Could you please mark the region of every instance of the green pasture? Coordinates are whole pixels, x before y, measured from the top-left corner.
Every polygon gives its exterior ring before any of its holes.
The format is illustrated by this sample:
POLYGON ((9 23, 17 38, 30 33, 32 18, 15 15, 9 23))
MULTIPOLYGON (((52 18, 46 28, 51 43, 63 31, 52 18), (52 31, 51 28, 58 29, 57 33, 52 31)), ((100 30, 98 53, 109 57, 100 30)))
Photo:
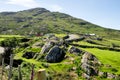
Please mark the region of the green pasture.
POLYGON ((120 52, 111 51, 107 50, 102 50, 95 48, 82 48, 82 49, 87 51, 95 55, 102 64, 103 64, 105 65, 101 67, 101 70, 105 72, 116 73, 116 74, 120 74, 120 52), (109 64, 109 68, 108 66, 109 64))

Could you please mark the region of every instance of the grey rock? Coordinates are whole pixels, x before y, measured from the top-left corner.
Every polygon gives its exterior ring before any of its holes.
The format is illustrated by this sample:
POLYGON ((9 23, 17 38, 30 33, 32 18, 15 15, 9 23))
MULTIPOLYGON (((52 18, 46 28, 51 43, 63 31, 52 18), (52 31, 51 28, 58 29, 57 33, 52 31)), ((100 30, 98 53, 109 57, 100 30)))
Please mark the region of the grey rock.
POLYGON ((4 47, 0 47, 0 66, 2 62, 2 58, 5 52, 5 48, 4 47))
POLYGON ((8 70, 9 68, 10 70, 10 65, 8 65, 4 68, 8 70))
POLYGON ((105 78, 107 78, 107 72, 103 72, 99 71, 98 74, 98 76, 105 78))
POLYGON ((92 54, 87 52, 86 51, 82 57, 83 59, 87 59, 93 61, 98 61, 96 57, 92 54))
POLYGON ((99 75, 98 74, 98 70, 99 62, 95 56, 90 53, 86 52, 85 52, 82 57, 81 62, 81 67, 84 71, 86 75, 87 74, 89 76, 99 75))
POLYGON ((47 56, 46 57, 47 62, 54 63, 62 61, 64 59, 65 53, 62 49, 57 46, 53 46, 55 47, 51 48, 51 50, 49 51, 47 56))
POLYGON ((98 75, 101 77, 105 76, 104 75, 104 72, 99 71, 98 75))
POLYGON ((71 53, 78 54, 82 53, 82 50, 79 49, 73 46, 69 49, 70 54, 71 53))
POLYGON ((40 54, 43 54, 48 52, 53 45, 53 43, 51 42, 46 42, 44 46, 42 48, 40 54))
POLYGON ((83 73, 82 76, 84 78, 87 80, 90 80, 90 76, 85 73, 83 73))
POLYGON ((82 64, 81 68, 82 67, 83 70, 84 68, 84 72, 88 75, 90 76, 97 75, 97 70, 95 68, 91 68, 93 67, 88 64, 82 64))
POLYGON ((116 75, 111 73, 107 73, 107 78, 110 79, 115 79, 116 75))
POLYGON ((85 59, 84 56, 81 60, 81 63, 88 63, 88 59, 85 59))
POLYGON ((85 70, 83 71, 87 71, 87 70, 90 66, 90 65, 86 63, 82 63, 81 68, 85 70))
POLYGON ((0 54, 3 54, 5 52, 5 48, 4 47, 0 47, 0 54))

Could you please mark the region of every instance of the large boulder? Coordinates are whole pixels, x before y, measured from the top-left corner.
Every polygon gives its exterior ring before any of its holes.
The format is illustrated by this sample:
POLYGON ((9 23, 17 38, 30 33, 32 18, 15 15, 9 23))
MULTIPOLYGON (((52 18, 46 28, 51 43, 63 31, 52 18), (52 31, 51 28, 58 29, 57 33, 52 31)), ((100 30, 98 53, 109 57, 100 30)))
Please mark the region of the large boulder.
POLYGON ((95 56, 90 53, 86 52, 85 52, 82 57, 81 62, 81 68, 85 71, 83 72, 89 76, 93 76, 96 75, 94 76, 98 75, 98 67, 100 64, 100 63, 95 56))
POLYGON ((50 52, 49 50, 47 57, 46 55, 46 61, 52 63, 54 63, 62 61, 64 59, 65 53, 62 49, 57 46, 53 46, 55 47, 51 48, 50 52))
POLYGON ((46 42, 44 46, 42 48, 40 54, 42 54, 47 53, 54 44, 53 42, 46 42))

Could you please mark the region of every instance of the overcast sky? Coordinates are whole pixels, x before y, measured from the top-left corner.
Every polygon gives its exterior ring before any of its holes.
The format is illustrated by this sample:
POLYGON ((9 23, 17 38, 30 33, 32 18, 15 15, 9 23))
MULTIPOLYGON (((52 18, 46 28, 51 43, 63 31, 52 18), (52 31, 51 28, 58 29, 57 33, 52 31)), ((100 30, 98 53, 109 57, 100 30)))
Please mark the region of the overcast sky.
POLYGON ((120 30, 120 0, 0 0, 0 12, 7 11, 17 11, 24 10, 37 7, 42 7, 47 9, 51 11, 57 11, 69 14, 75 17, 80 18, 81 18, 88 21, 101 26, 109 28, 118 29, 120 30))

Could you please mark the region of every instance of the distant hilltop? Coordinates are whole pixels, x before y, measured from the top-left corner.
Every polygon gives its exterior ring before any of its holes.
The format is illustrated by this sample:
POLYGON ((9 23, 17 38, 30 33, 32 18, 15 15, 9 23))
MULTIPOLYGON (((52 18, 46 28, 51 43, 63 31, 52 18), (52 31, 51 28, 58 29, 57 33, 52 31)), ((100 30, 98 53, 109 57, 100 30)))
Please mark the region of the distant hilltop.
POLYGON ((55 33, 69 33, 86 34, 86 33, 90 34, 92 33, 97 34, 103 37, 112 38, 120 38, 120 30, 117 30, 105 28, 102 27, 91 23, 82 19, 80 19, 70 16, 70 15, 58 12, 52 12, 43 8, 32 8, 34 9, 30 9, 16 12, 1 12, 0 15, 0 34, 12 34, 29 35, 34 35, 38 34, 55 33))

